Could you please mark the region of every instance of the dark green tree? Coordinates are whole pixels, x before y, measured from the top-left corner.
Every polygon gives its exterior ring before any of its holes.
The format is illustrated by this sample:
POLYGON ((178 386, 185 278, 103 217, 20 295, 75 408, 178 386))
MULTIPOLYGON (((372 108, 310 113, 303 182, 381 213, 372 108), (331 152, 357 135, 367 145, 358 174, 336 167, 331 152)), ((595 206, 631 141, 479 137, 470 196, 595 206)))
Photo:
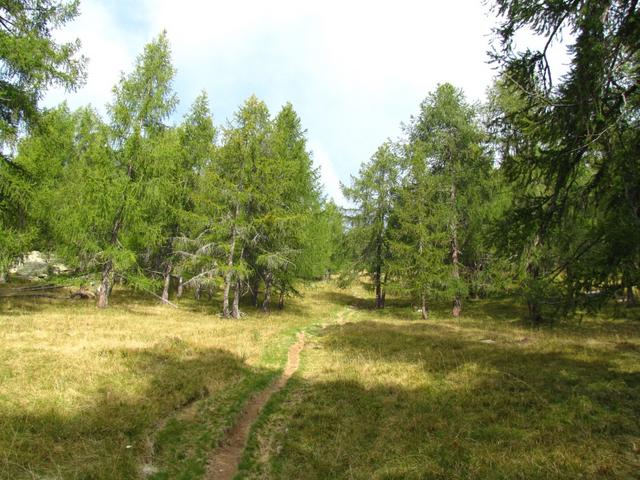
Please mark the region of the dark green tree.
POLYGON ((472 246, 472 241, 467 242, 473 227, 471 216, 473 210, 481 201, 482 187, 491 170, 491 162, 483 148, 484 136, 483 131, 479 122, 477 109, 467 103, 462 92, 449 84, 442 84, 422 102, 420 113, 409 128, 410 142, 417 145, 416 151, 421 154, 431 174, 436 176, 441 190, 448 192, 448 216, 450 248, 451 287, 454 299, 452 313, 457 317, 460 313, 462 306, 462 298, 467 294, 468 290, 464 277, 463 252, 460 247, 466 244, 472 246))
POLYGON ((546 2, 498 0, 494 5, 502 21, 496 32, 495 61, 501 72, 503 113, 498 122, 504 143, 503 168, 506 178, 516 187, 517 197, 511 216, 512 228, 521 233, 520 250, 528 252, 527 270, 528 300, 531 319, 536 322, 544 321, 543 304, 562 304, 560 310, 570 313, 577 307, 625 288, 632 293, 638 277, 628 272, 637 271, 639 253, 640 183, 638 179, 638 112, 640 97, 638 90, 640 26, 637 1, 546 2), (567 51, 569 58, 568 72, 557 81, 548 58, 548 49, 569 31, 572 39, 567 51), (518 51, 514 48, 513 36, 526 27, 545 39, 542 49, 518 51), (570 244, 556 242, 562 238, 559 234, 578 227, 570 244))

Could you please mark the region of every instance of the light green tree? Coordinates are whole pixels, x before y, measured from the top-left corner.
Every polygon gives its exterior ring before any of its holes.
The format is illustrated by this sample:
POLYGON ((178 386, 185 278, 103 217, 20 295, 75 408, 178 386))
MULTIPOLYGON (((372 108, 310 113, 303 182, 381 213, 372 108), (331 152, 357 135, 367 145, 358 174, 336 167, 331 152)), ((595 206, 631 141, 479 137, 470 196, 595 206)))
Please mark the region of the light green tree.
POLYGON ((370 277, 374 287, 377 308, 384 308, 389 269, 389 261, 391 254, 389 239, 389 222, 392 215, 399 178, 399 170, 398 159, 393 150, 391 143, 387 142, 379 148, 368 163, 362 165, 358 176, 352 179, 351 187, 343 187, 344 196, 353 203, 354 207, 347 210, 348 234, 348 241, 353 255, 351 269, 356 275, 364 269, 370 277))
POLYGON ((53 84, 72 90, 83 81, 85 59, 78 55, 80 42, 58 43, 53 36, 53 31, 71 21, 78 13, 78 1, 66 2, 46 0, 11 0, 0 5, 0 58, 2 65, 0 72, 0 282, 4 279, 7 266, 15 256, 23 252, 34 239, 33 229, 25 222, 31 193, 29 189, 34 179, 13 161, 13 148, 23 127, 30 127, 39 116, 38 102, 47 88, 53 84))

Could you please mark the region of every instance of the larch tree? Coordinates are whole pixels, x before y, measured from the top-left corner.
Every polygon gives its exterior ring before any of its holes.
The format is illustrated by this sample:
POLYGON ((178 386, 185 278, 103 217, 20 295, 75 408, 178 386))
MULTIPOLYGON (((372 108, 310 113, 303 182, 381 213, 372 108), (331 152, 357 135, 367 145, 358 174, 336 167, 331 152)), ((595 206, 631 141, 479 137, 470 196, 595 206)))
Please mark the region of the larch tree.
POLYGON ((313 168, 311 158, 306 146, 305 132, 302 128, 301 121, 291 104, 286 104, 274 119, 270 143, 269 156, 265 157, 265 161, 259 168, 258 181, 262 188, 262 205, 266 207, 258 220, 259 239, 257 261, 265 286, 263 310, 270 310, 272 289, 276 289, 279 299, 279 306, 283 308, 285 296, 289 293, 295 291, 294 282, 299 277, 311 274, 313 245, 308 243, 309 236, 305 235, 313 221, 320 205, 320 193, 317 181, 317 174, 313 168))
POLYGON ((528 283, 535 287, 528 301, 531 319, 537 323, 546 319, 541 305, 550 302, 544 290, 560 292, 566 312, 599 297, 607 297, 623 289, 633 293, 633 286, 638 283, 637 268, 640 257, 640 182, 638 178, 639 124, 640 94, 638 86, 640 25, 637 0, 595 0, 567 2, 546 2, 543 9, 537 1, 496 0, 494 7, 502 22, 496 30, 494 60, 500 69, 503 93, 511 97, 501 119, 503 139, 511 147, 505 150, 503 165, 506 178, 514 185, 533 183, 533 187, 517 192, 517 208, 511 213, 529 246, 528 283), (569 31, 568 70, 559 80, 549 57, 549 50, 554 43, 560 43, 569 31), (515 50, 513 39, 520 30, 528 28, 544 40, 541 49, 515 50), (587 230, 575 236, 577 241, 561 248, 557 241, 559 233, 580 224, 587 230), (555 265, 549 263, 547 252, 559 252, 555 265), (591 221, 583 222, 578 217, 590 211, 591 221), (534 290, 543 290, 538 296, 534 290))
POLYGON ((352 177, 352 185, 343 189, 344 196, 354 204, 354 208, 348 210, 347 215, 349 241, 353 249, 354 261, 351 269, 357 274, 363 269, 368 273, 373 283, 377 308, 384 308, 389 269, 390 250, 389 239, 389 222, 392 212, 399 179, 398 159, 393 150, 391 143, 387 142, 380 147, 367 163, 362 166, 357 177, 352 177))
POLYGON ((20 132, 34 124, 39 116, 38 102, 47 88, 51 86, 61 86, 69 90, 76 88, 84 79, 85 59, 78 55, 80 45, 79 41, 63 43, 57 42, 53 36, 54 30, 63 26, 78 15, 78 1, 66 2, 46 0, 13 0, 0 4, 0 60, 2 64, 0 71, 0 281, 4 280, 8 265, 15 256, 23 252, 33 237, 31 229, 24 223, 28 203, 30 179, 27 172, 13 162, 13 151, 20 132))
POLYGON ((391 257, 390 266, 394 279, 394 288, 418 301, 423 319, 427 319, 431 302, 451 297, 451 267, 448 261, 450 250, 449 196, 448 191, 443 189, 439 178, 431 172, 422 143, 416 142, 402 146, 402 177, 394 203, 392 226, 390 233, 391 257))
POLYGON ((490 162, 484 153, 482 145, 483 133, 477 118, 477 111, 467 103, 462 92, 450 84, 442 84, 422 102, 420 114, 414 120, 410 128, 410 142, 421 144, 418 150, 422 153, 431 173, 437 176, 441 188, 448 190, 448 215, 449 219, 451 279, 454 295, 452 315, 458 317, 462 308, 462 297, 468 292, 464 281, 461 246, 468 222, 468 210, 466 206, 472 202, 473 187, 491 166, 490 162))
POLYGON ((261 197, 262 186, 258 184, 256 174, 259 167, 269 155, 269 144, 271 125, 267 105, 252 95, 235 115, 234 122, 223 132, 223 144, 220 148, 212 165, 213 171, 208 176, 218 184, 219 201, 215 204, 220 213, 214 217, 221 235, 225 260, 221 267, 223 279, 223 316, 236 318, 240 316, 239 303, 243 288, 248 277, 248 268, 246 258, 251 255, 253 246, 257 240, 255 219, 259 214, 262 207, 258 201, 261 197), (233 301, 230 307, 230 295, 233 289, 233 301))
MULTIPOLYGON (((205 213, 212 211, 207 207, 210 200, 217 201, 215 191, 219 186, 215 179, 207 178, 210 183, 205 183, 205 172, 211 172, 215 154, 217 131, 214 125, 207 95, 204 91, 197 96, 178 129, 180 148, 180 162, 175 172, 174 183, 176 190, 175 219, 174 230, 171 234, 170 240, 178 275, 178 297, 182 296, 184 285, 184 274, 193 273, 194 277, 189 281, 198 288, 201 284, 200 279, 213 277, 217 270, 216 255, 212 255, 215 239, 211 235, 211 217, 205 213)), ((165 279, 162 297, 168 297, 168 283, 165 279)))

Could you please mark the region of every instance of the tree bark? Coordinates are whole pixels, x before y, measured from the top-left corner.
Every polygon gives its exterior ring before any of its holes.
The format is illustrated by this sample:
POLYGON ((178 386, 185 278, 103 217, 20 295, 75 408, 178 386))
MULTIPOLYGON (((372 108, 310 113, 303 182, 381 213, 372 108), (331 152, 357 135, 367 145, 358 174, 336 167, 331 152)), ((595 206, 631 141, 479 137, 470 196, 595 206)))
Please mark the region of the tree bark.
POLYGON ((232 318, 239 319, 240 317, 239 303, 241 292, 241 284, 240 280, 236 280, 234 286, 234 293, 232 311, 232 318))
MULTIPOLYGON (((450 224, 451 232, 451 247, 452 269, 452 275, 455 282, 458 283, 460 277, 459 268, 459 249, 457 233, 457 220, 455 212, 456 206, 456 190, 455 183, 452 182, 451 189, 451 203, 453 210, 451 225, 450 224)), ((456 291, 453 303, 452 313, 453 317, 459 317, 462 308, 462 304, 459 292, 456 291)))
POLYGON ((162 303, 167 304, 169 303, 169 298, 171 279, 171 273, 172 267, 169 262, 165 267, 163 274, 164 281, 162 295, 161 294, 162 303))
POLYGON ((540 233, 533 239, 534 258, 528 261, 526 269, 530 283, 534 284, 534 291, 528 295, 527 302, 528 311, 531 322, 538 325, 544 322, 542 312, 537 284, 540 278, 540 268, 535 257, 535 250, 541 247, 541 243, 542 233, 540 233))
POLYGON ((426 296, 423 292, 421 295, 421 315, 423 320, 429 319, 428 318, 428 314, 429 314, 428 310, 428 306, 426 298, 426 296))
POLYGON ((633 290, 633 286, 629 285, 626 288, 626 303, 627 307, 636 307, 637 305, 637 300, 633 290))
POLYGON ((235 222, 239 214, 239 204, 236 204, 236 207, 234 217, 234 224, 232 228, 232 235, 229 253, 227 261, 227 271, 224 278, 223 301, 223 318, 230 318, 229 297, 233 274, 234 254, 236 245, 237 231, 235 222))
POLYGON ((263 312, 269 312, 271 304, 272 282, 272 275, 269 271, 265 278, 265 288, 264 299, 262 304, 262 308, 263 312))
POLYGON ((113 265, 111 260, 108 260, 105 264, 103 268, 101 281, 100 285, 98 289, 98 295, 97 308, 104 308, 108 307, 109 294, 111 290, 110 277, 113 265))
POLYGON ((374 275, 375 292, 376 298, 376 308, 380 309, 384 307, 382 295, 381 276, 381 270, 380 266, 377 266, 374 275))
POLYGON ((285 293, 284 289, 281 289, 279 295, 278 307, 280 310, 284 309, 285 301, 285 293))
POLYGON ((184 277, 180 276, 178 278, 178 284, 176 296, 177 298, 181 298, 183 294, 184 288, 183 282, 183 278, 184 277))
POLYGON ((259 304, 259 293, 260 279, 258 275, 256 275, 252 283, 251 290, 252 299, 252 303, 255 308, 258 308, 259 304))

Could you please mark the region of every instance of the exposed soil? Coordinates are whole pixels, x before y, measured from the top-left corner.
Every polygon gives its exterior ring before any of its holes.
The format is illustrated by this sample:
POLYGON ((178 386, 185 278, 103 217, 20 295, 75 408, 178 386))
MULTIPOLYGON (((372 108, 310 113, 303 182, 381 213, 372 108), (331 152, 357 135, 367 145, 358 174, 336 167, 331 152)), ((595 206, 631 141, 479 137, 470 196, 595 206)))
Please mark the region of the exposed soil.
POLYGON ((299 366, 300 353, 304 346, 304 333, 300 333, 296 342, 289 349, 287 362, 282 375, 267 388, 249 400, 244 410, 219 447, 213 452, 209 460, 205 480, 232 480, 237 472, 239 463, 245 449, 251 427, 257 419, 262 409, 272 395, 283 388, 299 366))

